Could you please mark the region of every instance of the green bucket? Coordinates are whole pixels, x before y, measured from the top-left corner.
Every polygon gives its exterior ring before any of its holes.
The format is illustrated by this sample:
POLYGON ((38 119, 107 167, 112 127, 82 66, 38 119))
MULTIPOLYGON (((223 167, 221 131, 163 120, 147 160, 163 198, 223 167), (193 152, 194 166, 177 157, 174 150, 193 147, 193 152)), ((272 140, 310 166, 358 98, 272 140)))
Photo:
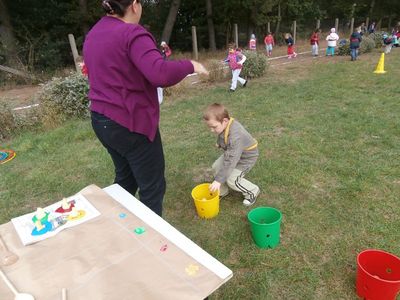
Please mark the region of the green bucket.
POLYGON ((261 248, 275 248, 279 244, 280 238, 280 226, 282 215, 280 211, 274 208, 270 207, 259 207, 251 210, 248 214, 248 219, 250 223, 251 227, 251 231, 253 239, 257 246, 261 248))

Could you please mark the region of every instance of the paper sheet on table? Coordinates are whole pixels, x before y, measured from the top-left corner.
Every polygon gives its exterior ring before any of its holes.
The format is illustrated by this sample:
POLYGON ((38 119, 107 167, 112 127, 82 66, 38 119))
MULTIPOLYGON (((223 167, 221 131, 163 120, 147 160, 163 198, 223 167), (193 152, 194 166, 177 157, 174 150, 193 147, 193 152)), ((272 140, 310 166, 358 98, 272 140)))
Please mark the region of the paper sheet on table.
POLYGON ((38 235, 33 235, 35 225, 32 219, 35 216, 36 212, 29 213, 11 220, 24 246, 46 239, 55 235, 64 229, 82 224, 100 215, 99 211, 83 196, 81 194, 77 194, 68 198, 67 201, 74 204, 75 209, 78 214, 75 216, 70 212, 59 213, 55 211, 62 206, 62 201, 55 203, 44 208, 44 211, 48 213, 48 223, 51 227, 48 231, 44 228, 45 233, 38 235))
MULTIPOLYGON (((24 247, 10 222, 0 226, 0 233, 8 248, 19 256, 19 260, 13 265, 2 268, 18 291, 32 294, 36 300, 59 300, 62 288, 68 288, 68 300, 83 300, 94 299, 98 300, 147 299, 201 300, 205 298, 232 277, 232 272, 217 260, 184 236, 178 231, 131 196, 125 198, 134 203, 136 208, 122 205, 113 198, 119 198, 118 193, 112 197, 96 186, 89 186, 80 192, 101 214, 97 217, 77 226, 66 229, 53 237, 24 247), (165 234, 172 231, 173 235, 165 234)), ((0 283, 0 300, 13 299, 13 293, 0 283)))

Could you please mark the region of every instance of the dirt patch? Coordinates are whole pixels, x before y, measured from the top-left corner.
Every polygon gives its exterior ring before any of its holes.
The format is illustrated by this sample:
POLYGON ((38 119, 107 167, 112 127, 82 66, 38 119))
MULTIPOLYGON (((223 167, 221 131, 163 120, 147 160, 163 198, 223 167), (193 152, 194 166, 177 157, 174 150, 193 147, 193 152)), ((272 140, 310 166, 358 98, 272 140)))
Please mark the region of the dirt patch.
POLYGON ((34 103, 33 101, 34 95, 38 92, 41 87, 37 85, 34 86, 31 85, 27 86, 22 86, 15 88, 7 90, 0 90, 0 103, 6 103, 12 108, 33 104, 34 103))

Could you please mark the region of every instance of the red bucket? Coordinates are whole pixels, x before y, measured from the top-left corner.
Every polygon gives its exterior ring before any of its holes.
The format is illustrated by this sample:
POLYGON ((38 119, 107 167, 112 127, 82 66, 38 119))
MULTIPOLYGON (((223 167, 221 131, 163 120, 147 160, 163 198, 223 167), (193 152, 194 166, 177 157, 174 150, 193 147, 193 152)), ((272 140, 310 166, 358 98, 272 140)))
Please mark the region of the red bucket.
POLYGON ((356 287, 358 296, 368 300, 395 300, 400 290, 400 258, 392 254, 379 250, 369 249, 358 254, 357 259, 357 270, 356 287))

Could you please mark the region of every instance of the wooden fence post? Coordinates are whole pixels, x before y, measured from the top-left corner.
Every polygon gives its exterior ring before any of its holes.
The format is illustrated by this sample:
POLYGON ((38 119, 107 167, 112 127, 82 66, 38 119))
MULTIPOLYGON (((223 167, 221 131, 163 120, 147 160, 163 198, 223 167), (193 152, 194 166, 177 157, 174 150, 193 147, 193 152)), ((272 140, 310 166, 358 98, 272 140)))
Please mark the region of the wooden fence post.
POLYGON ((78 51, 76 45, 75 39, 73 34, 68 34, 68 37, 72 53, 73 54, 74 64, 77 72, 79 73, 81 72, 80 67, 77 63, 77 59, 79 56, 78 51))
POLYGON ((335 20, 335 28, 337 34, 338 32, 339 20, 337 17, 335 20))
POLYGON ((375 27, 375 32, 377 30, 381 30, 382 20, 382 19, 381 17, 375 27))
POLYGON ((235 22, 234 27, 234 40, 236 48, 240 47, 239 46, 238 41, 238 26, 235 22))
POLYGON ((296 43, 296 39, 297 23, 295 19, 293 22, 293 41, 295 45, 296 43))
POLYGON ((354 30, 354 18, 351 19, 350 30, 350 34, 352 34, 354 30))
POLYGON ((198 60, 198 53, 197 42, 196 27, 194 26, 192 26, 192 37, 193 53, 193 58, 196 60, 198 60))

